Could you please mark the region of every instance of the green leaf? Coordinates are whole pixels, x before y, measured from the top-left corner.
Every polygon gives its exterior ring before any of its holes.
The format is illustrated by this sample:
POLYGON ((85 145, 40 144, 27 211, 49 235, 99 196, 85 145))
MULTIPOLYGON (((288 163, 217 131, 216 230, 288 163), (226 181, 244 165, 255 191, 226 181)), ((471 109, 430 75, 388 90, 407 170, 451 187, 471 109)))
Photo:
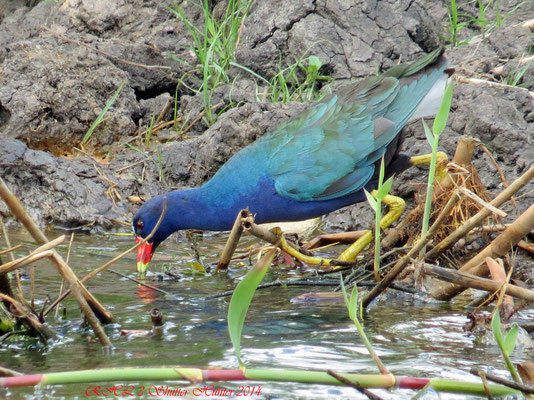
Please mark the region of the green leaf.
POLYGON ((504 338, 503 349, 509 356, 512 353, 516 345, 518 333, 518 325, 515 323, 513 323, 510 329, 504 338))
POLYGON ((204 274, 206 273, 206 269, 205 268, 200 262, 196 261, 187 261, 186 264, 191 268, 192 272, 204 274))
POLYGON ((277 251, 277 248, 272 248, 265 256, 260 259, 237 286, 230 301, 228 312, 228 330, 234 348, 234 352, 239 359, 240 357, 240 340, 245 318, 253 296, 257 287, 263 278, 277 251))
POLYGON ((4 333, 9 331, 13 331, 15 327, 15 323, 14 322, 7 319, 0 318, 0 332, 4 333))
POLYGON ((423 118, 422 121, 426 138, 430 146, 433 147, 434 139, 432 132, 424 120, 423 118))
POLYGON ((501 330, 501 325, 499 311, 497 310, 492 317, 491 326, 494 336, 500 348, 502 349, 504 344, 504 341, 501 330))
POLYGON ((377 202, 369 192, 365 189, 364 188, 364 192, 370 205, 376 213, 377 207, 377 202))
POLYGON ((308 59, 308 69, 312 71, 312 72, 316 72, 321 68, 323 64, 318 57, 314 56, 310 56, 308 59))
POLYGON ((376 195, 377 199, 381 200, 387 195, 388 195, 392 186, 393 181, 393 177, 391 177, 385 182, 384 182, 378 190, 376 195))
POLYGON ((379 179, 378 185, 381 186, 383 183, 384 182, 385 170, 384 155, 382 155, 381 160, 380 168, 379 179))
POLYGON ((358 294, 357 285, 354 285, 351 294, 350 299, 349 299, 344 283, 342 275, 340 271, 340 284, 342 291, 345 303, 349 313, 349 318, 354 321, 358 319, 356 314, 358 309, 358 304, 357 300, 358 298, 358 294))
POLYGON ((446 85, 444 93, 440 107, 434 120, 433 127, 433 132, 435 136, 439 136, 443 131, 445 127, 447 122, 451 104, 452 100, 453 91, 453 87, 452 82, 446 85))
POLYGON ((357 286, 358 285, 354 284, 351 294, 348 310, 349 310, 349 318, 354 321, 357 319, 358 299, 358 291, 357 286))
POLYGON ((342 291, 345 303, 348 310, 350 310, 350 303, 346 290, 343 279, 342 273, 340 271, 340 279, 341 283, 340 284, 342 291))

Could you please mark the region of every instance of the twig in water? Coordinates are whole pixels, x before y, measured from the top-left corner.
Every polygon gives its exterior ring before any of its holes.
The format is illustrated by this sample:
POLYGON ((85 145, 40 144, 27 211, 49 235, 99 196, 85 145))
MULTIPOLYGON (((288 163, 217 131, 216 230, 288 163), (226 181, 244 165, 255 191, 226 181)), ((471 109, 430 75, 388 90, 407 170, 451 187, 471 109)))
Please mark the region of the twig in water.
MULTIPOLYGON (((68 247, 66 259, 66 262, 69 263, 72 245, 74 237, 74 232, 72 232, 71 235, 68 247)), ((63 278, 62 280, 59 291, 58 297, 60 297, 62 293, 64 288, 65 281, 63 278)), ((56 319, 58 317, 59 307, 56 307, 55 315, 56 319)), ((45 311, 46 310, 44 306, 43 306, 42 311, 43 315, 45 311)), ((44 319, 44 314, 43 317, 44 319)))
POLYGON ((372 400, 382 400, 382 398, 369 391, 368 389, 362 388, 358 386, 349 380, 342 376, 331 370, 327 370, 328 374, 346 385, 351 387, 357 390, 372 400))
POLYGON ((23 374, 17 371, 3 367, 0 366, 0 377, 17 376, 22 376, 23 374))
MULTIPOLYGON (((106 346, 111 346, 109 339, 102 328, 93 310, 95 310, 101 318, 111 320, 111 315, 90 293, 80 282, 70 267, 54 249, 51 258, 56 265, 59 272, 65 279, 71 287, 74 295, 82 311, 102 344, 106 346)), ((27 213, 19 200, 9 189, 2 178, 0 176, 0 196, 12 212, 37 242, 42 245, 48 242, 47 238, 34 221, 27 213)))
POLYGON ((66 236, 62 235, 57 238, 48 242, 29 253, 28 255, 4 264, 0 265, 0 273, 4 274, 10 272, 19 268, 29 263, 37 260, 44 257, 51 256, 52 254, 51 249, 60 244, 64 241, 65 237, 66 236))
POLYGON ((53 252, 51 250, 48 250, 40 252, 24 257, 20 258, 14 261, 9 262, 0 266, 0 273, 5 274, 31 263, 43 258, 53 256, 53 252))
POLYGON ((17 246, 11 247, 7 249, 3 250, 0 251, 0 256, 7 254, 14 251, 18 249, 22 246, 22 244, 18 244, 17 246))
POLYGON ((150 316, 152 321, 153 327, 153 328, 160 327, 163 325, 163 315, 159 309, 158 308, 154 308, 150 310, 150 316))
POLYGON ((249 213, 247 217, 242 219, 242 225, 244 230, 259 238, 279 247, 282 250, 291 256, 307 264, 323 266, 332 266, 336 265, 345 266, 353 266, 358 263, 355 261, 349 261, 334 259, 330 259, 304 255, 296 248, 286 241, 282 231, 278 227, 271 230, 266 229, 254 223, 254 217, 249 213))
POLYGON ((246 218, 249 212, 248 210, 240 210, 237 216, 231 231, 221 255, 215 271, 216 272, 220 270, 226 270, 229 264, 236 249, 240 239, 243 232, 243 227, 241 223, 242 218, 246 218))
MULTIPOLYGON (((501 384, 508 387, 522 391, 524 393, 534 394, 534 387, 521 384, 515 382, 498 376, 487 372, 483 372, 487 379, 496 383, 501 384)), ((477 377, 481 371, 475 368, 471 368, 469 372, 477 377)))
MULTIPOLYGON (((331 287, 339 287, 339 283, 334 281, 329 282, 327 281, 317 281, 295 280, 281 280, 277 279, 276 281, 258 285, 256 289, 263 289, 272 287, 287 286, 308 286, 331 287)), ((230 296, 234 293, 234 289, 214 294, 202 297, 203 300, 205 300, 230 296)), ((393 283, 390 287, 395 290, 412 294, 418 293, 418 291, 414 289, 409 288, 394 284, 393 283)), ((360 287, 372 287, 376 286, 374 282, 359 282, 358 285, 360 287)))
MULTIPOLYGON (((438 278, 438 279, 453 283, 456 287, 460 286, 460 292, 466 288, 471 288, 488 291, 489 292, 497 292, 503 288, 503 284, 486 278, 482 278, 468 273, 458 271, 448 268, 444 268, 426 263, 423 264, 422 269, 424 273, 438 278)), ((514 285, 508 284, 505 289, 505 294, 530 301, 534 301, 534 291, 514 285)), ((438 295, 444 289, 440 289, 437 293, 438 295)), ((436 297, 434 293, 432 297, 436 297)))
POLYGON ((51 338, 55 338, 57 336, 53 330, 42 324, 37 320, 33 314, 28 311, 25 306, 17 301, 11 297, 5 294, 0 293, 0 299, 9 302, 13 307, 16 312, 14 314, 16 318, 20 320, 31 330, 35 331, 39 336, 42 342, 46 344, 47 340, 51 338))
POLYGON ((489 400, 493 400, 493 397, 489 388, 488 383, 486 378, 486 374, 482 371, 478 371, 478 376, 481 378, 486 395, 488 399, 489 400))
POLYGON ((177 298, 177 297, 167 292, 152 285, 143 282, 137 279, 128 276, 117 271, 109 269, 108 272, 113 273, 127 279, 135 282, 150 289, 161 293, 172 298, 178 299, 177 298))
MULTIPOLYGON (((283 281, 278 279, 275 281, 258 285, 256 289, 261 289, 273 287, 284 286, 335 286, 338 284, 335 282, 320 282, 297 280, 289 280, 283 281)), ((214 294, 203 297, 204 300, 208 299, 224 297, 230 296, 234 293, 234 289, 214 294)))

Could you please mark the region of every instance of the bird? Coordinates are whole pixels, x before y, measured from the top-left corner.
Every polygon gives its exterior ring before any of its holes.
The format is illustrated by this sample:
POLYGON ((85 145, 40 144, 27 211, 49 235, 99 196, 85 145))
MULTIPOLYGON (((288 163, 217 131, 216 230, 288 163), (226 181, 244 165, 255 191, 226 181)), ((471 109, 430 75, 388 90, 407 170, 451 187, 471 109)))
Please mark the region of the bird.
POLYGON ((379 166, 383 157, 387 177, 403 171, 411 166, 410 157, 400 152, 402 128, 410 121, 435 115, 440 105, 447 81, 451 73, 442 47, 438 48, 412 63, 401 63, 378 75, 366 77, 357 82, 348 84, 296 115, 281 122, 278 126, 235 154, 201 187, 171 191, 154 197, 143 204, 132 220, 132 227, 138 243, 151 234, 166 203, 166 211, 157 229, 148 240, 137 247, 137 268, 140 273, 145 273, 156 249, 168 236, 177 231, 187 229, 222 231, 230 230, 239 211, 248 208, 255 216, 256 223, 297 221, 317 217, 366 199, 364 188, 369 191, 377 187, 379 166))

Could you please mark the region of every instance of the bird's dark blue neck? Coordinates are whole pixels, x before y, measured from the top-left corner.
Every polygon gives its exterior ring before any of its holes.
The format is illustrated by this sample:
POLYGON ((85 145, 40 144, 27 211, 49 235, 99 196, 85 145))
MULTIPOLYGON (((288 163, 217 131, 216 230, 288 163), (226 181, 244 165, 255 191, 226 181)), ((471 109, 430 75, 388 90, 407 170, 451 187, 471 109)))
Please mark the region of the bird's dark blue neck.
POLYGON ((233 204, 230 198, 225 201, 223 194, 213 190, 213 187, 207 185, 197 188, 174 191, 167 194, 167 211, 163 222, 167 224, 172 232, 185 229, 194 229, 218 231, 230 230, 239 211, 233 204))

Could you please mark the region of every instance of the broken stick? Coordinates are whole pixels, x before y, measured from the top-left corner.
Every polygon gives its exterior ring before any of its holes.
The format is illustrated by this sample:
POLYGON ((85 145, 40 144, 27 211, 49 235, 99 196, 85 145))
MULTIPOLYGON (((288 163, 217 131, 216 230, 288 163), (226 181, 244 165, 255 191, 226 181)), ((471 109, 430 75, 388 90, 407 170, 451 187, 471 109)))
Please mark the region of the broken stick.
MULTIPOLYGON (((51 258, 55 263, 60 273, 71 288, 74 296, 78 302, 81 309, 93 329, 95 334, 103 345, 107 346, 111 346, 109 339, 102 328, 93 310, 96 310, 100 317, 109 321, 112 319, 111 315, 89 292, 84 285, 79 282, 77 277, 59 254, 53 249, 51 258), (87 304, 91 302, 91 307, 87 304)), ((42 245, 49 241, 30 216, 26 212, 18 199, 9 189, 2 178, 0 176, 0 196, 10 209, 14 216, 21 222, 36 241, 42 245)))
MULTIPOLYGON (((488 270, 485 261, 486 257, 493 257, 491 258, 501 257, 508 253, 524 236, 534 229, 534 203, 504 231, 498 236, 483 250, 461 267, 458 271, 468 273, 477 276, 481 276, 487 274, 488 270)), ((449 300, 466 289, 456 285, 447 285, 432 293, 432 297, 439 300, 449 300)), ((534 166, 530 169, 534 170, 534 166)))

